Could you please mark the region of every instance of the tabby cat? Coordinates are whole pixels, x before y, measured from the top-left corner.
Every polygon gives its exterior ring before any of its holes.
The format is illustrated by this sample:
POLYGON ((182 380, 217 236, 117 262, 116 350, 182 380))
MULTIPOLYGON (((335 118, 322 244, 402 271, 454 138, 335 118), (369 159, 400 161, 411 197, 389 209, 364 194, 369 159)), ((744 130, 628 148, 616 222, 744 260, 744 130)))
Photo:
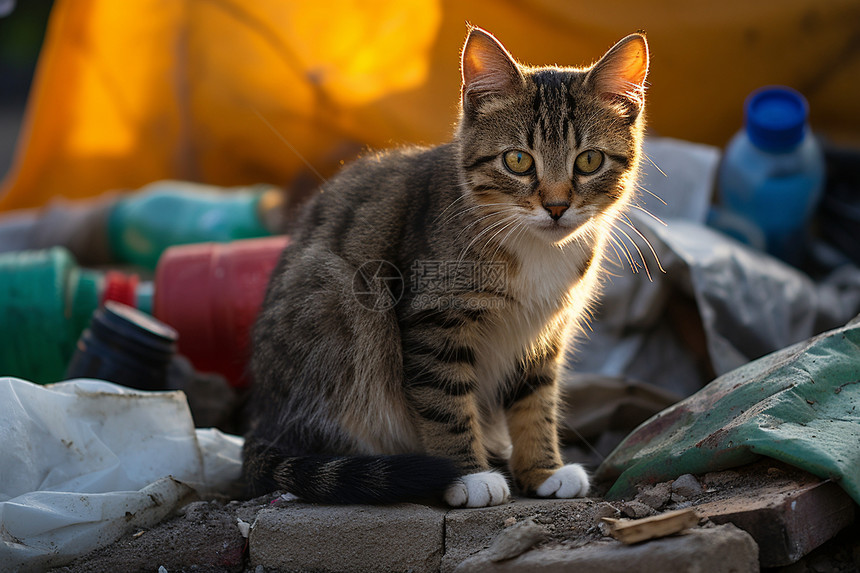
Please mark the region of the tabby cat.
POLYGON ((562 463, 557 436, 559 363, 569 336, 579 330, 597 291, 611 228, 631 200, 640 154, 648 47, 642 34, 626 36, 590 68, 528 67, 517 63, 492 34, 471 27, 461 55, 462 89, 459 122, 452 142, 431 148, 405 148, 366 156, 347 167, 306 204, 291 230, 292 238, 272 276, 253 337, 251 419, 244 450, 244 475, 252 495, 282 489, 309 501, 344 503, 386 503, 442 496, 451 507, 500 505, 510 497, 507 471, 523 495, 566 498, 587 495, 589 480, 581 465, 562 463))

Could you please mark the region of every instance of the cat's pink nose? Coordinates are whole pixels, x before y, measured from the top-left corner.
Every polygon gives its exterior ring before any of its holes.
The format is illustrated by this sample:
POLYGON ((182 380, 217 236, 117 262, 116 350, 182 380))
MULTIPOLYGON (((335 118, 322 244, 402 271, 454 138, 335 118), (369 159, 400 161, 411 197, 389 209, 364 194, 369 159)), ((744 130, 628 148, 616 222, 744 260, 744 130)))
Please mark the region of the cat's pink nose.
POLYGON ((546 203, 542 205, 549 213, 552 219, 556 221, 561 218, 561 217, 569 207, 571 205, 567 202, 555 202, 551 203, 546 203))

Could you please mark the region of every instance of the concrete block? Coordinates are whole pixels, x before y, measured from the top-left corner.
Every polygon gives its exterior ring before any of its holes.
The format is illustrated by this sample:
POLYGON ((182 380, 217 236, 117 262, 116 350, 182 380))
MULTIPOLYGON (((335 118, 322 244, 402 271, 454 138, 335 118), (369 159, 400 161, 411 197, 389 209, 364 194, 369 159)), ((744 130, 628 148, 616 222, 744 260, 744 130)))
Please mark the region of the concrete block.
POLYGON ((571 549, 561 546, 534 549, 507 561, 494 562, 486 550, 474 555, 461 563, 454 569, 454 573, 560 573, 572 571, 599 571, 603 573, 651 573, 655 571, 683 571, 689 573, 734 573, 759 572, 758 548, 749 534, 731 525, 722 525, 713 527, 693 529, 684 534, 655 540, 634 545, 624 545, 617 541, 602 541, 571 549))
POLYGON ((253 567, 261 566, 267 571, 348 571, 381 572, 391 571, 434 572, 439 570, 444 548, 444 528, 445 510, 414 504, 402 504, 390 506, 324 506, 290 502, 275 508, 268 508, 259 512, 249 538, 250 561, 253 567))
POLYGON ((519 498, 507 504, 485 508, 449 510, 445 522, 445 551, 441 566, 442 573, 448 573, 470 556, 490 546, 498 534, 505 528, 529 518, 533 518, 534 522, 545 527, 550 538, 565 539, 584 534, 587 529, 594 525, 589 517, 599 503, 589 498, 565 500, 555 499, 548 500, 540 499, 519 498))

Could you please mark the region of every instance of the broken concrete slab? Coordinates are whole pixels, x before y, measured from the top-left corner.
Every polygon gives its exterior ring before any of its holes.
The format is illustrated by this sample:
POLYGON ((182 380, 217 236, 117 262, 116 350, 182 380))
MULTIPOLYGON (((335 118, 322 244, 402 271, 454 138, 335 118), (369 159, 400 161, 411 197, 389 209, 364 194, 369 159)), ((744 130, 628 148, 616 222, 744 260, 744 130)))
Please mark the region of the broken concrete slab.
POLYGON ((390 506, 325 506, 306 504, 295 501, 262 510, 258 513, 249 537, 250 565, 281 571, 311 570, 326 571, 392 571, 435 572, 439 570, 444 547, 444 530, 445 510, 416 504, 401 504, 390 506))
POLYGON ((625 545, 617 541, 599 541, 577 548, 559 546, 535 549, 507 561, 493 562, 488 551, 483 551, 462 562, 453 571, 457 573, 520 573, 531 572, 548 573, 574 571, 600 571, 604 573, 650 573, 654 571, 693 571, 701 573, 739 573, 759 571, 758 556, 758 547, 749 534, 732 525, 722 525, 709 528, 693 529, 682 535, 660 539, 636 545, 625 545))
POLYGON ((445 519, 445 552, 441 564, 441 573, 448 573, 468 557, 489 547, 503 529, 530 518, 536 523, 545 527, 550 538, 558 540, 584 536, 588 529, 595 527, 595 535, 599 537, 593 518, 593 514, 599 502, 589 498, 564 500, 522 499, 518 498, 510 503, 499 506, 475 509, 449 511, 445 519))

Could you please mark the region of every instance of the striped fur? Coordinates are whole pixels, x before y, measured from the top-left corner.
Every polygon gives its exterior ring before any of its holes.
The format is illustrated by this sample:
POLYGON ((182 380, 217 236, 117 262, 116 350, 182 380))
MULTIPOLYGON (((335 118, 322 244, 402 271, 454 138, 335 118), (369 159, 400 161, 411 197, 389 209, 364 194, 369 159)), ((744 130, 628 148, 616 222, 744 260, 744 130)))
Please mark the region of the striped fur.
POLYGON ((251 494, 279 488, 313 501, 384 503, 444 494, 449 504, 473 506, 501 503, 509 492, 505 479, 489 471, 491 460, 507 460, 515 484, 527 495, 560 496, 585 495, 589 483, 582 469, 562 466, 557 436, 557 370, 566 342, 581 329, 598 290, 608 236, 630 200, 640 155, 647 51, 644 36, 634 35, 624 39, 590 68, 531 68, 518 64, 490 34, 472 28, 462 54, 463 86, 460 121, 453 142, 430 148, 407 148, 369 155, 348 166, 306 205, 290 230, 294 238, 273 274, 254 334, 252 366, 254 386, 249 406, 244 472, 251 494), (504 165, 506 151, 523 150, 534 160, 531 170, 518 175, 504 165), (603 162, 592 174, 576 171, 579 153, 597 149, 603 162))

